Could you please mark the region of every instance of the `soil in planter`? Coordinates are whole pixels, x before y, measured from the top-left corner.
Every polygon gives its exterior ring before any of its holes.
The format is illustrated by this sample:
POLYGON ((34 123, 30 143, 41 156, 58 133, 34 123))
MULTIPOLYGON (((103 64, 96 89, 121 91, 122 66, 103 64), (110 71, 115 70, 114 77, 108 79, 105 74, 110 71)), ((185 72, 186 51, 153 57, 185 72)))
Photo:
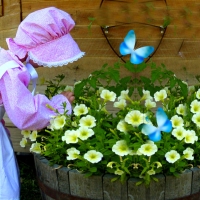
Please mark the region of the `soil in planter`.
POLYGON ((42 200, 38 184, 36 178, 35 168, 34 159, 32 154, 25 153, 21 153, 16 155, 18 162, 20 170, 21 187, 20 196, 20 200, 42 200))

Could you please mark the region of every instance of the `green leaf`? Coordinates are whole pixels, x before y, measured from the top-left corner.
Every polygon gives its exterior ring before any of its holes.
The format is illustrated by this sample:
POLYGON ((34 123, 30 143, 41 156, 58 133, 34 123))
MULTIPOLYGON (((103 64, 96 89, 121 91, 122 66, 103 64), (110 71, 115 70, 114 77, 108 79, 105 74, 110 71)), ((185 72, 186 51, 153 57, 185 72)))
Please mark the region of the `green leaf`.
POLYGON ((81 94, 86 83, 85 81, 81 81, 81 82, 75 85, 74 92, 75 97, 79 97, 81 94))
POLYGON ((172 172, 172 173, 176 171, 177 170, 173 167, 170 167, 170 172, 172 172))
POLYGON ((92 167, 91 169, 90 167, 90 172, 96 172, 97 170, 97 168, 96 167, 92 167))
POLYGON ((152 176, 150 177, 156 182, 158 182, 158 179, 156 177, 152 176))
POLYGON ((96 78, 93 77, 88 80, 88 81, 91 87, 96 88, 96 82, 97 82, 96 78))
POLYGON ((94 174, 91 172, 87 172, 89 173, 85 173, 85 176, 86 178, 92 176, 94 174))
POLYGON ((136 186, 137 186, 141 185, 144 181, 143 180, 141 181, 136 182, 136 186))
POLYGON ((113 178, 112 177, 111 182, 117 181, 120 177, 118 176, 113 178))

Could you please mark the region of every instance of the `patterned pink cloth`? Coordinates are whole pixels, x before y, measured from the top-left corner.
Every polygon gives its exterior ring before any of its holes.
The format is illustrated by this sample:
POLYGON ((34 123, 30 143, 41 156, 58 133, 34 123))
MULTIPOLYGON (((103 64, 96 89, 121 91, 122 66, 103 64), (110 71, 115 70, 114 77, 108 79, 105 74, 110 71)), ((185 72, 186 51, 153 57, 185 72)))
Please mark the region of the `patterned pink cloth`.
POLYGON ((68 13, 64 11, 54 7, 49 7, 47 8, 41 9, 31 13, 21 22, 17 30, 15 38, 7 38, 7 42, 9 49, 17 55, 21 59, 25 57, 27 53, 32 60, 39 65, 51 67, 56 67, 66 65, 75 61, 84 56, 85 53, 80 51, 79 47, 70 34, 71 29, 74 27, 75 23, 74 21, 68 13))
MULTIPOLYGON (((40 94, 32 96, 31 92, 27 89, 27 87, 30 81, 30 75, 27 71, 24 65, 21 63, 18 68, 8 69, 5 73, 0 80, 0 104, 3 103, 7 114, 10 119, 14 124, 14 125, 20 129, 34 130, 39 129, 46 127, 49 123, 50 118, 56 114, 53 111, 46 107, 46 103, 50 105, 61 112, 63 111, 62 102, 67 102, 68 114, 71 114, 71 106, 69 102, 65 96, 61 95, 56 95, 50 100, 45 96, 40 94)), ((1 65, 10 60, 17 59, 8 51, 1 49, 0 56, 0 69, 1 65)))

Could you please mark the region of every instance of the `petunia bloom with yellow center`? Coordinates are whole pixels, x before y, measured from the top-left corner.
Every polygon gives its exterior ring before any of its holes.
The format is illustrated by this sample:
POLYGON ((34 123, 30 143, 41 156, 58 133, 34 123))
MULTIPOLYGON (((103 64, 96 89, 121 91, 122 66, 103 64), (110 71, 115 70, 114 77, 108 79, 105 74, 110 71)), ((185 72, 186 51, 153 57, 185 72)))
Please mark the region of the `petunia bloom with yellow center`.
POLYGON ((138 126, 143 123, 144 123, 145 119, 144 121, 145 117, 144 114, 137 110, 132 110, 134 111, 130 111, 125 117, 125 122, 127 122, 127 123, 132 125, 133 126, 138 126))
POLYGON ((165 154, 165 156, 166 160, 170 163, 174 163, 175 162, 179 159, 180 159, 180 155, 176 150, 172 150, 168 152, 165 154))
POLYGON ((88 152, 84 154, 84 159, 85 159, 92 163, 97 163, 102 160, 103 156, 104 155, 100 152, 95 151, 97 150, 92 150, 88 151, 88 152))

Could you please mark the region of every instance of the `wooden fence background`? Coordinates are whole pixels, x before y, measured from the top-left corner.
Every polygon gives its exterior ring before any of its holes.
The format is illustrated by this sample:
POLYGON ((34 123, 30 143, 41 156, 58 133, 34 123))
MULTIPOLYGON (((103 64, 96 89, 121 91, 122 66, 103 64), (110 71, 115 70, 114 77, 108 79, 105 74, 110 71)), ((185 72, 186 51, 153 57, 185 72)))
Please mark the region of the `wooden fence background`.
MULTIPOLYGON (((198 0, 112 0, 20 0, 0 0, 0 46, 7 49, 5 39, 8 37, 14 37, 19 24, 29 13, 42 8, 53 6, 64 10, 70 14, 75 21, 76 25, 71 34, 78 44, 82 51, 86 52, 85 56, 76 62, 62 68, 51 68, 53 69, 44 68, 38 69, 39 76, 48 79, 52 79, 57 75, 63 73, 66 77, 65 83, 71 85, 76 81, 89 75, 93 70, 98 69, 105 63, 112 64, 120 59, 118 47, 129 30, 132 29, 135 31, 137 39, 136 48, 142 46, 151 45, 155 47, 155 51, 151 59, 158 64, 163 63, 177 75, 182 78, 190 84, 194 83, 194 76, 200 73, 199 67, 200 51, 200 1, 198 0), (164 26, 169 22, 169 26, 164 26)), ((20 147, 19 142, 21 138, 20 131, 14 127, 6 116, 6 123, 10 130, 15 151, 23 152, 28 150, 20 147)), ((38 90, 41 94, 45 87, 38 86, 38 90)))

